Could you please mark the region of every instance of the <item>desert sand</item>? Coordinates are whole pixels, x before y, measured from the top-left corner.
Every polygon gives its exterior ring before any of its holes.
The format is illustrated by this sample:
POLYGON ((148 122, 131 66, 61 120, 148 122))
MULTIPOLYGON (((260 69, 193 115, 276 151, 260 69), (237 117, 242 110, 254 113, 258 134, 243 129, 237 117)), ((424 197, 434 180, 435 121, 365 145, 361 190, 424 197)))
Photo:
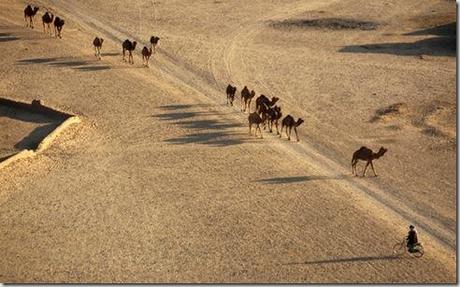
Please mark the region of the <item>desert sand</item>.
MULTIPOLYGON (((34 29, 26 28, 23 17, 24 1, 13 0, 0 2, 0 94, 28 102, 36 99, 79 116, 82 122, 66 130, 48 149, 35 157, 15 162, 0 171, 0 282, 95 282, 310 283, 452 283, 456 282, 456 73, 455 2, 446 0, 370 1, 356 0, 260 1, 190 1, 82 1, 35 0, 30 3, 40 6, 34 29), (306 120, 299 128, 300 143, 264 132, 264 140, 248 135, 247 114, 241 112, 239 96, 233 107, 226 105, 225 88, 230 82, 238 87, 238 95, 245 84, 259 95, 277 96, 284 113, 306 120), (350 166, 351 154, 364 144, 376 151, 383 145, 389 151, 374 163, 378 177, 353 177, 350 166), (426 254, 421 258, 393 255, 391 247, 405 236, 409 223, 416 226, 426 254), (41 22, 45 7, 66 20, 61 40, 44 34, 41 22), (149 69, 143 67, 140 52, 152 34, 160 37, 157 53, 152 56, 149 69), (122 61, 121 42, 127 38, 138 41, 133 66, 122 61), (105 38, 101 62, 95 58, 92 41, 96 35, 105 38)), ((38 127, 16 123, 11 129, 0 116, 2 138, 13 130, 21 136, 38 127)), ((13 148, 15 140, 1 141, 1 151, 13 148)))

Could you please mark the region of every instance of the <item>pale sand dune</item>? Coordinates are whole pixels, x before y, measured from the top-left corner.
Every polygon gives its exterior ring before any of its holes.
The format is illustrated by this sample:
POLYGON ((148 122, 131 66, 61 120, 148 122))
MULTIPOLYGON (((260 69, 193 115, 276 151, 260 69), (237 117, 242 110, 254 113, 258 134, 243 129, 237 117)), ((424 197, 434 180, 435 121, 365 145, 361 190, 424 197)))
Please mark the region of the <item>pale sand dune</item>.
POLYGON ((37 98, 80 115, 84 122, 68 131, 40 156, 12 164, 0 173, 0 281, 5 282, 398 282, 456 282, 455 117, 455 53, 451 48, 451 33, 443 34, 455 18, 455 4, 451 1, 315 1, 129 1, 67 1, 39 0, 66 20, 61 40, 47 37, 41 30, 41 10, 34 31, 23 28, 22 1, 0 2, 0 32, 8 37, 0 37, 4 57, 0 58, 0 87, 6 95, 28 101, 37 98), (263 141, 247 135, 247 116, 239 111, 239 99, 233 109, 225 105, 225 88, 228 83, 237 84, 238 94, 244 84, 265 95, 281 97, 282 112, 306 119, 300 130, 300 144, 265 134, 263 141), (350 155, 363 144, 377 150, 382 144, 390 151, 375 163, 379 178, 351 178, 350 155), (343 19, 379 23, 375 30, 318 28, 312 27, 279 28, 272 24, 285 21, 322 18, 343 19), (421 259, 392 257, 391 248, 404 235, 410 222, 417 226, 427 254, 421 259), (152 57, 150 70, 141 67, 140 51, 153 33, 161 38, 157 53, 152 57), (121 41, 127 38, 139 41, 133 67, 121 61, 121 41), (101 61, 96 61, 91 44, 97 34, 105 39, 101 61), (380 112, 399 102, 407 108, 397 113, 380 112), (385 117, 372 120, 378 112, 385 117))

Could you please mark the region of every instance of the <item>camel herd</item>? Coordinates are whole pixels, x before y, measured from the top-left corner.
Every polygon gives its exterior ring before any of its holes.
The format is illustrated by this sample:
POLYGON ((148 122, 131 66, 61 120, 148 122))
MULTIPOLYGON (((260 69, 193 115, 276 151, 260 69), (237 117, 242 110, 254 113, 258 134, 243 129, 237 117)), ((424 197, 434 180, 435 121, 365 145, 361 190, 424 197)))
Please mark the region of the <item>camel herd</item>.
MULTIPOLYGON (((55 37, 63 38, 61 33, 65 22, 64 20, 57 16, 55 17, 50 11, 50 9, 46 8, 47 11, 43 14, 42 18, 43 26, 44 33, 52 35, 51 26, 53 22, 54 28, 54 33, 55 37)), ((150 48, 144 46, 141 52, 143 60, 143 64, 145 67, 149 67, 149 62, 150 58, 155 51, 160 38, 156 36, 152 36, 150 39, 150 48)), ((137 42, 126 39, 122 44, 123 61, 126 61, 126 53, 128 53, 128 63, 134 64, 134 60, 132 54, 136 47, 137 42)), ((34 28, 34 18, 40 8, 36 6, 34 7, 28 4, 24 10, 24 19, 26 23, 26 27, 34 28)), ((95 55, 99 61, 102 57, 101 52, 102 46, 104 39, 100 37, 96 37, 93 41, 93 45, 95 50, 95 55)))
MULTIPOLYGON (((47 33, 47 29, 48 27, 48 32, 52 36, 51 26, 52 22, 54 26, 54 33, 55 37, 62 38, 61 32, 65 22, 64 20, 57 16, 55 17, 50 11, 46 11, 42 18, 43 27, 44 33, 47 33)), ((26 23, 26 27, 34 28, 33 21, 34 17, 38 11, 40 7, 33 7, 28 4, 24 10, 24 19, 26 23)))
MULTIPOLYGON (((287 139, 290 140, 291 133, 293 128, 296 135, 296 140, 299 141, 297 128, 305 121, 301 118, 296 119, 288 113, 281 121, 281 129, 279 129, 279 122, 282 117, 281 107, 276 105, 280 98, 275 97, 269 98, 262 94, 256 98, 256 104, 255 111, 251 113, 251 101, 256 95, 254 90, 249 91, 246 85, 241 91, 241 111, 248 111, 249 134, 252 135, 252 126, 255 126, 255 137, 259 130, 260 138, 263 138, 262 131, 260 125, 264 125, 264 130, 268 127, 269 132, 272 133, 275 126, 277 134, 281 139, 283 129, 285 129, 287 139)), ((359 160, 366 161, 366 165, 363 172, 364 177, 370 164, 375 176, 377 176, 372 161, 383 156, 388 151, 382 146, 376 154, 368 147, 363 146, 354 152, 351 163, 352 167, 352 174, 357 175, 356 166, 359 160)), ((51 23, 53 23, 55 37, 62 38, 61 32, 64 25, 64 20, 59 17, 55 16, 47 9, 42 18, 44 32, 51 34, 51 23)), ((144 46, 141 52, 144 66, 149 68, 149 61, 160 39, 159 37, 153 36, 150 39, 150 48, 144 46)), ((134 64, 133 54, 138 42, 126 39, 122 44, 123 61, 126 61, 126 53, 128 53, 128 63, 134 64)), ((40 7, 33 7, 28 4, 24 10, 24 18, 26 23, 26 27, 34 28, 33 23, 34 18, 40 7)), ((237 88, 229 84, 226 89, 227 103, 233 106, 237 88)), ((96 58, 101 61, 101 50, 104 39, 100 37, 96 37, 93 41, 96 58)))
MULTIPOLYGON (((296 135, 296 140, 299 141, 297 129, 304 121, 302 118, 298 118, 296 122, 294 117, 288 114, 281 120, 281 130, 278 129, 279 125, 279 121, 282 117, 281 107, 275 105, 280 99, 276 97, 268 98, 264 95, 261 94, 256 100, 256 106, 255 111, 251 113, 250 107, 252 99, 255 97, 255 90, 248 91, 250 90, 245 85, 241 92, 241 111, 245 112, 247 109, 249 113, 248 118, 249 130, 249 134, 252 135, 252 126, 255 125, 255 136, 257 136, 257 130, 260 134, 260 138, 263 138, 262 132, 260 125, 264 125, 264 130, 268 127, 269 132, 272 133, 274 125, 276 128, 277 134, 281 139, 283 128, 289 141, 290 139, 291 132, 293 128, 296 135)), ((351 163, 352 167, 352 174, 357 176, 356 167, 359 160, 367 162, 363 171, 363 178, 366 174, 367 169, 370 164, 375 177, 377 175, 374 168, 373 161, 381 157, 387 152, 387 148, 381 147, 377 153, 366 147, 363 145, 360 149, 356 150, 353 154, 351 163)), ((238 89, 230 84, 226 87, 227 104, 233 105, 237 90, 238 89)))
MULTIPOLYGON (((273 97, 270 99, 262 94, 256 98, 256 104, 255 111, 251 113, 250 110, 251 101, 255 96, 255 90, 248 91, 250 90, 245 85, 241 92, 241 111, 245 112, 247 109, 249 112, 248 120, 249 126, 249 134, 251 134, 253 124, 255 127, 255 136, 257 136, 257 131, 259 131, 261 139, 263 137, 262 132, 260 127, 261 123, 264 127, 264 131, 268 127, 269 132, 273 133, 273 127, 276 127, 277 136, 282 137, 282 132, 285 127, 287 139, 289 140, 293 127, 296 134, 296 140, 299 141, 297 129, 304 121, 304 120, 300 118, 296 121, 291 115, 286 115, 281 122, 281 130, 279 130, 279 122, 282 117, 281 107, 274 105, 279 101, 279 97, 273 97)), ((233 105, 237 89, 237 88, 229 84, 226 89, 227 99, 227 104, 233 105)))

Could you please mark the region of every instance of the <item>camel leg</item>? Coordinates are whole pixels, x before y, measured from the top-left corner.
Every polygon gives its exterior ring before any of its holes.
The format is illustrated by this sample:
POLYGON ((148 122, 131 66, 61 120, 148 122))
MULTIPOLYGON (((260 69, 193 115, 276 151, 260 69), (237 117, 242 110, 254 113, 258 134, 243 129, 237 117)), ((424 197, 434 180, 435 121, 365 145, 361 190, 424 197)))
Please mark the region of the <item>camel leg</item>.
POLYGON ((294 129, 296 136, 297 142, 299 142, 298 133, 296 127, 294 127, 294 129))
POLYGON ((125 49, 123 49, 123 61, 126 62, 125 57, 125 49))
POLYGON ((46 33, 45 22, 43 22, 43 29, 44 33, 46 33))
POLYGON ((378 176, 377 175, 375 171, 372 160, 370 163, 370 164, 374 174, 374 176, 378 176))
POLYGON ((290 136, 292 127, 286 127, 286 134, 289 141, 290 141, 290 136))
POLYGON ((367 169, 370 163, 369 160, 366 164, 366 165, 363 172, 363 177, 365 177, 367 169))
POLYGON ((95 56, 98 57, 98 53, 96 45, 94 48, 95 48, 95 56))
POLYGON ((258 126, 257 124, 257 127, 260 133, 260 138, 263 138, 263 135, 260 127, 260 123, 258 126))
POLYGON ((249 123, 249 135, 251 135, 251 131, 252 125, 253 124, 249 123))
POLYGON ((278 121, 276 121, 275 124, 276 129, 277 133, 277 135, 280 135, 278 125, 278 121))
POLYGON ((356 170, 357 160, 353 159, 352 160, 352 175, 358 176, 357 175, 356 170))

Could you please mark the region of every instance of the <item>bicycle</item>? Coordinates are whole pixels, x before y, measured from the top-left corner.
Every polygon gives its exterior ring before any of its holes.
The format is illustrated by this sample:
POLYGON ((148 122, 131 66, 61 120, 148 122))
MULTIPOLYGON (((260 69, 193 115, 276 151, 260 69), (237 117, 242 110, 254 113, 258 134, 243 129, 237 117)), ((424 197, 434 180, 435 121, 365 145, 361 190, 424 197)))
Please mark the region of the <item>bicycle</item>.
POLYGON ((414 257, 419 258, 423 256, 424 254, 424 249, 421 243, 417 243, 414 247, 412 251, 411 252, 407 246, 407 241, 405 237, 402 242, 396 243, 393 247, 393 253, 397 255, 403 255, 406 251, 410 255, 414 257))

